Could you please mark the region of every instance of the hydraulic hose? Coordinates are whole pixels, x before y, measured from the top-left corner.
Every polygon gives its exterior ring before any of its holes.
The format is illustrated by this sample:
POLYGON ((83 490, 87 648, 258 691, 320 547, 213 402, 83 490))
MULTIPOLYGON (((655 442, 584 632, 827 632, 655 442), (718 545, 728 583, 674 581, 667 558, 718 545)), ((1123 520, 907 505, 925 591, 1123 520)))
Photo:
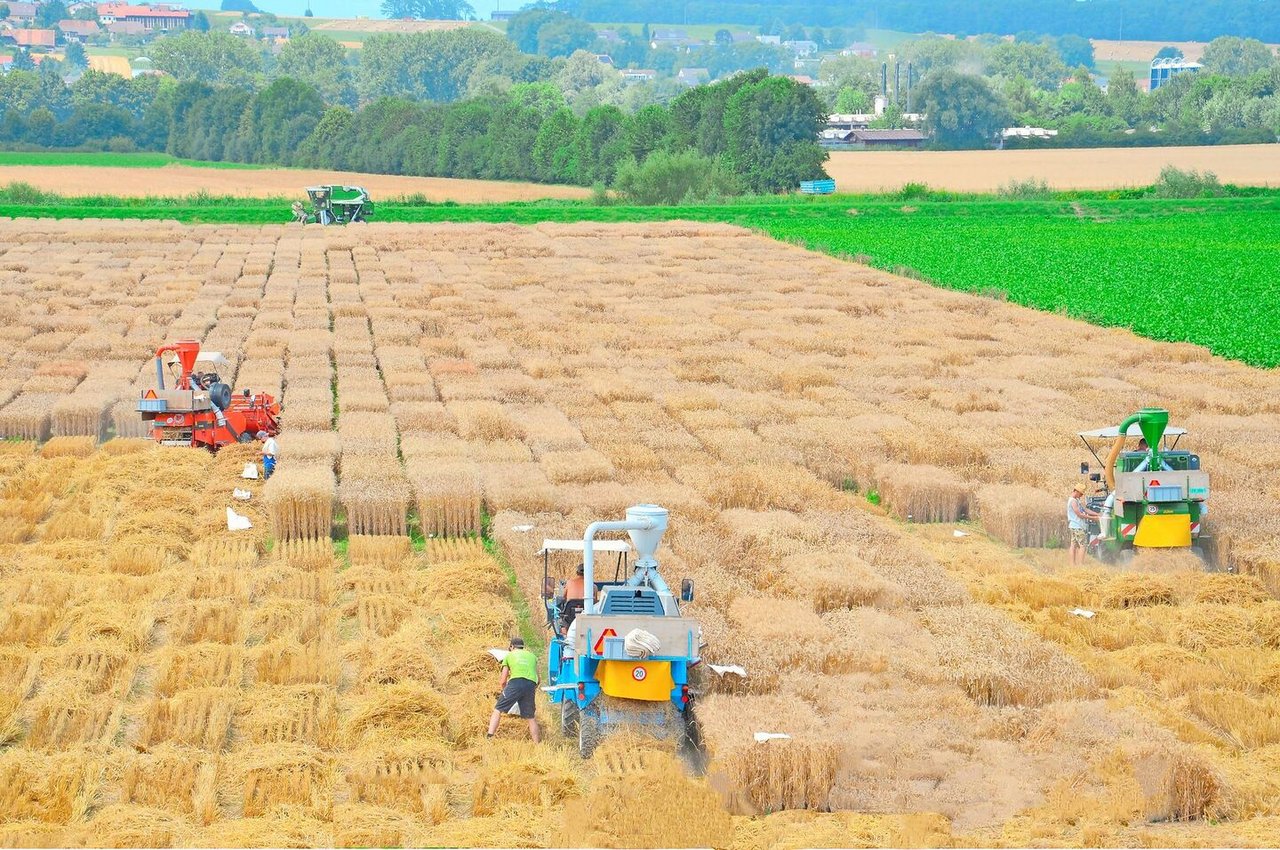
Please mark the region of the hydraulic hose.
POLYGON ((1121 422, 1118 434, 1106 461, 1104 473, 1108 490, 1115 490, 1115 465, 1124 446, 1128 428, 1140 419, 1139 414, 1133 414, 1121 422))

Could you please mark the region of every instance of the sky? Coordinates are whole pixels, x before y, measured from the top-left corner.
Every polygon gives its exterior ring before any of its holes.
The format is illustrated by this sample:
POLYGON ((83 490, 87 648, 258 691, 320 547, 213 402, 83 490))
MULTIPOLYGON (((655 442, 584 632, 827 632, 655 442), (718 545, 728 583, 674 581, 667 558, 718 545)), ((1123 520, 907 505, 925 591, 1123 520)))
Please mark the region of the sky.
MULTIPOLYGON (((330 17, 341 18, 364 17, 377 18, 382 16, 380 10, 381 0, 311 0, 312 11, 318 17, 330 17)), ((279 15, 300 16, 306 10, 307 0, 255 0, 255 5, 259 8, 279 15)), ((512 9, 524 4, 525 0, 470 0, 480 20, 487 20, 490 14, 495 8, 512 9)))

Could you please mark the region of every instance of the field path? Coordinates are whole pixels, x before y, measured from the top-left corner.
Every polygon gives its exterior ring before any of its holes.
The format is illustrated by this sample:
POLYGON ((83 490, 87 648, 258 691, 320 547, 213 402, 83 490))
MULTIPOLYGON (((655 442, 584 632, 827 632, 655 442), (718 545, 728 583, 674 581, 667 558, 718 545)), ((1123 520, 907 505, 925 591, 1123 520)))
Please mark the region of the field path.
POLYGON ((0 166, 0 185, 16 182, 25 182, 43 190, 74 196, 105 194, 130 197, 157 196, 182 196, 202 191, 221 196, 266 197, 282 196, 304 198, 303 188, 310 185, 340 184, 364 186, 376 202, 405 195, 420 194, 434 202, 449 201, 464 203, 521 201, 552 198, 563 199, 589 197, 589 190, 578 187, 513 182, 366 174, 349 172, 279 169, 226 169, 171 165, 156 169, 142 169, 130 167, 63 166, 0 166))
POLYGON ((836 179, 839 192, 870 192, 896 189, 910 182, 924 183, 933 188, 960 191, 994 191, 1012 180, 1043 179, 1054 189, 1106 189, 1148 185, 1154 182, 1165 165, 1214 173, 1226 184, 1280 186, 1280 144, 1223 146, 976 151, 833 151, 827 165, 827 172, 836 179))

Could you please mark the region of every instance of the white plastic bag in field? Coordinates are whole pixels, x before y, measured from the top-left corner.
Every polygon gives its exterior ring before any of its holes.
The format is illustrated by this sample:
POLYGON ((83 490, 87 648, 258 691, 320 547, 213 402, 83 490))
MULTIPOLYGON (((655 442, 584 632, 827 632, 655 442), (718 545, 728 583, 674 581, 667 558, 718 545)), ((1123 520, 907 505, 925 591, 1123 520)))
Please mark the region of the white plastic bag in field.
POLYGON ((252 498, 252 494, 250 491, 234 488, 232 494, 233 498, 242 501, 248 501, 252 498))
POLYGON ((227 526, 229 531, 246 530, 252 528, 252 524, 249 518, 238 514, 232 509, 228 507, 226 510, 227 516, 227 526))
POLYGON ((246 479, 255 480, 259 478, 258 470, 256 463, 245 463, 241 478, 246 479))
POLYGON ((754 740, 757 742, 765 742, 771 740, 787 740, 792 739, 790 735, 785 733, 755 732, 754 735, 754 740))

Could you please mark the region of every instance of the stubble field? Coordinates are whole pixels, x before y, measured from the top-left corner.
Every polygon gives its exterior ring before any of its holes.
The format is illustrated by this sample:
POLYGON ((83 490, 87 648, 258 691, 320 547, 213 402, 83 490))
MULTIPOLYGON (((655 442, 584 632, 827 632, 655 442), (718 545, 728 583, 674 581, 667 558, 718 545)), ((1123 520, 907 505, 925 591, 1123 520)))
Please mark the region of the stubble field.
POLYGON ((1106 189, 1153 185, 1164 166, 1215 173, 1223 183, 1257 186, 1280 186, 1280 144, 1190 147, 956 151, 833 151, 826 167, 841 192, 893 191, 908 183, 923 183, 933 188, 965 192, 994 192, 1012 181, 1043 180, 1053 189, 1106 189))
MULTIPOLYGON (((108 195, 133 198, 152 197, 182 197, 198 193, 243 198, 306 198, 305 187, 317 185, 359 185, 369 191, 374 202, 418 194, 430 202, 491 203, 545 199, 579 199, 589 197, 591 191, 581 187, 429 177, 416 177, 294 169, 245 169, 200 167, 172 164, 157 168, 140 168, 127 166, 0 165, 0 185, 18 182, 67 196, 108 195)), ((283 209, 280 216, 287 218, 289 210, 283 209)))
POLYGON ((20 220, 1 238, 0 437, 0 507, 0 670, 10 699, 0 706, 0 837, 7 843, 157 845, 846 846, 976 844, 1274 845, 1280 833, 1280 585, 1277 373, 967 294, 951 292, 780 244, 737 228, 710 224, 370 227, 342 230, 20 220), (698 701, 710 762, 707 778, 687 777, 664 750, 618 740, 584 765, 555 733, 538 749, 513 722, 488 746, 479 737, 497 671, 484 653, 520 625, 503 569, 478 542, 452 538, 488 530, 526 600, 540 583, 539 543, 648 500, 672 510, 663 564, 669 578, 694 577, 709 660, 746 665, 748 681, 712 683, 698 701), (1166 559, 1124 573, 1067 566, 1057 542, 1066 492, 1085 453, 1073 435, 1157 402, 1171 409, 1212 475, 1214 555, 1239 574, 1206 575, 1166 559), (282 395, 281 470, 245 504, 229 499, 252 448, 211 456, 141 443, 130 399, 152 379, 149 354, 160 341, 186 335, 234 357, 234 384, 282 395), (252 518, 252 531, 225 532, 228 505, 252 518), (754 743, 754 731, 787 732, 791 740, 754 743))

